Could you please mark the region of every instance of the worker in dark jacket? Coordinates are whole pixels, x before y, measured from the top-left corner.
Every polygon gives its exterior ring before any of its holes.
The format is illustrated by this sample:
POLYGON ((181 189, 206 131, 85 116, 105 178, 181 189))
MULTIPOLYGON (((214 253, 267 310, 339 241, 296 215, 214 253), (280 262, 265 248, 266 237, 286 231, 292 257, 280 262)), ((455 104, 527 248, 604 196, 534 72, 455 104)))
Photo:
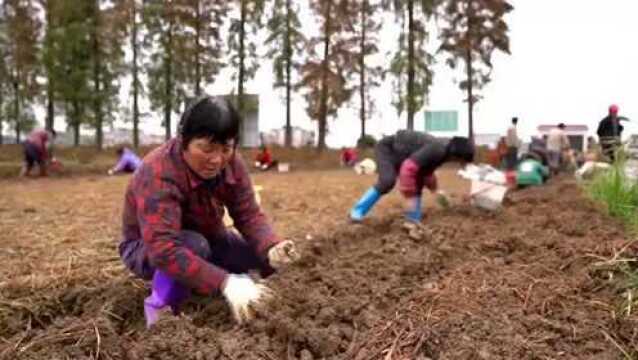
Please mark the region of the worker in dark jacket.
POLYGON ((615 158, 615 154, 621 143, 621 138, 624 128, 619 121, 627 121, 628 119, 618 115, 619 109, 618 105, 611 105, 609 108, 608 115, 599 122, 597 132, 603 155, 609 158, 613 162, 615 158))
POLYGON ((351 210, 350 217, 353 221, 361 221, 382 195, 391 191, 398 179, 400 192, 406 199, 406 218, 411 221, 418 222, 422 219, 421 204, 421 196, 422 188, 426 187, 440 198, 439 202, 445 203, 444 194, 438 191, 437 180, 434 171, 446 162, 457 161, 464 163, 473 161, 474 153, 474 146, 467 138, 455 137, 448 141, 441 140, 430 135, 414 131, 402 130, 392 136, 386 137, 379 141, 375 148, 375 153, 378 166, 378 182, 367 191, 351 210))

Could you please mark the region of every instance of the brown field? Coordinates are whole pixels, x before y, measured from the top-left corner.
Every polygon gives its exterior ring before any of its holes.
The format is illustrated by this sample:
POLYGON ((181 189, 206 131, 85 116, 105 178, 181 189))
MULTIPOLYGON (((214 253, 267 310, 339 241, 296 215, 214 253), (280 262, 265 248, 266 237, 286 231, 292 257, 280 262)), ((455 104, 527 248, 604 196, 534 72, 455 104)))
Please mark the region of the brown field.
POLYGON ((100 175, 55 177, 47 179, 0 180, 0 359, 411 359, 623 359, 638 355, 638 328, 634 312, 621 304, 624 296, 620 274, 612 269, 620 251, 637 253, 621 225, 601 213, 569 179, 559 179, 542 188, 514 192, 507 197, 503 212, 486 213, 459 201, 469 185, 455 177, 453 169, 441 170, 441 186, 453 195, 451 209, 441 209, 433 205, 430 196, 423 227, 409 231, 402 226, 400 197, 395 193, 383 199, 363 225, 349 224, 346 215, 351 205, 374 180, 373 176, 358 176, 348 170, 296 171, 289 174, 255 174, 253 182, 264 187, 261 197, 264 208, 282 236, 296 240, 303 256, 300 262, 266 280, 278 297, 249 325, 235 326, 221 297, 193 299, 185 309, 183 316, 166 318, 150 330, 145 330, 142 303, 149 290, 144 282, 132 278, 120 262, 116 251, 126 176, 108 178, 100 175))

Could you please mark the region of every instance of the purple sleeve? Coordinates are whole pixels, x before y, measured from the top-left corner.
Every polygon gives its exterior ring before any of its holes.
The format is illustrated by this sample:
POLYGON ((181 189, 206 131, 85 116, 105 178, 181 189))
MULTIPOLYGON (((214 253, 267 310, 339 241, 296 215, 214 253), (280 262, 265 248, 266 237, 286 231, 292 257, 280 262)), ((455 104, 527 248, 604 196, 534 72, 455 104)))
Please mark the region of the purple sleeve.
POLYGON ((126 155, 121 156, 118 162, 114 168, 113 170, 116 172, 118 172, 123 171, 126 167, 128 163, 127 153, 126 155))

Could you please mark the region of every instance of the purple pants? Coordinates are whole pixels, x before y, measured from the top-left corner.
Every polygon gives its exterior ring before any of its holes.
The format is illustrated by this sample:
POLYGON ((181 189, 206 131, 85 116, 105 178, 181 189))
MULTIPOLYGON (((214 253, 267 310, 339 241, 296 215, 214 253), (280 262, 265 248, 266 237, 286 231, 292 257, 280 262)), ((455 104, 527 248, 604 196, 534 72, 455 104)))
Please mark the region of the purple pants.
POLYGON ((27 168, 30 169, 37 163, 40 167, 44 162, 42 155, 42 153, 38 147, 31 142, 25 141, 23 144, 24 149, 24 153, 25 163, 27 164, 27 168))
POLYGON ((130 163, 126 163, 122 169, 121 172, 131 173, 135 172, 136 168, 134 164, 130 163))
MULTIPOLYGON (((179 242, 198 256, 215 265, 231 273, 240 274, 253 270, 258 270, 263 278, 274 273, 274 269, 264 260, 260 259, 255 252, 244 239, 234 232, 228 231, 222 236, 210 241, 200 234, 189 230, 182 230, 179 235, 179 242)), ((137 276, 146 280, 151 280, 155 271, 148 258, 143 240, 123 240, 119 246, 119 253, 126 267, 137 276)))

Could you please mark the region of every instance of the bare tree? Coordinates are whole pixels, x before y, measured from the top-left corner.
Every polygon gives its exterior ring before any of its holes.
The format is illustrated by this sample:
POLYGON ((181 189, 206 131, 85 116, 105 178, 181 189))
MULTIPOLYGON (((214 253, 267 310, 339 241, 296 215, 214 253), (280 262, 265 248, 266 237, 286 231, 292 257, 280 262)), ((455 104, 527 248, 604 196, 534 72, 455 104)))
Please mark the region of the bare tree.
POLYGON ((352 60, 355 56, 356 43, 351 35, 354 30, 352 21, 354 8, 348 0, 312 0, 311 7, 321 20, 321 36, 310 39, 309 44, 311 57, 302 67, 302 80, 299 86, 307 88, 306 99, 308 104, 307 111, 310 117, 318 122, 318 139, 317 150, 321 151, 326 148, 325 140, 327 132, 327 116, 335 115, 342 104, 349 100, 354 90, 348 86, 348 79, 354 71, 354 64, 352 60), (315 49, 318 45, 322 47, 323 52, 322 56, 318 56, 315 49))
POLYGON ((492 61, 492 55, 497 50, 510 54, 509 45, 508 27, 504 16, 514 9, 506 0, 446 0, 442 9, 442 13, 445 24, 441 32, 442 45, 439 50, 450 55, 446 63, 454 70, 460 61, 465 64, 466 78, 460 84, 461 89, 467 91, 469 136, 473 140, 474 134, 473 110, 475 103, 481 98, 475 93, 490 81, 490 74, 493 66, 492 61))

